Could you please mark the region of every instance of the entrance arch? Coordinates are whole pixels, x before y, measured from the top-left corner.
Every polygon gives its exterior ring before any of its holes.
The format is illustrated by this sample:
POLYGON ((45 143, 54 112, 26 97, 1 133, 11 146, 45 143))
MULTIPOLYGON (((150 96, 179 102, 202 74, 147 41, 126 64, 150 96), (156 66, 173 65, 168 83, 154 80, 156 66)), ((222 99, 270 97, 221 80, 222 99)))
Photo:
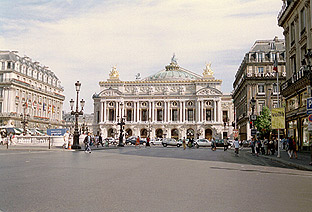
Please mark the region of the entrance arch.
POLYGON ((212 130, 210 129, 206 129, 205 132, 205 139, 206 139, 210 140, 212 137, 212 130))
POLYGON ((157 129, 156 132, 156 137, 159 138, 163 138, 163 130, 161 129, 157 129))
POLYGON ((110 137, 115 138, 115 130, 112 128, 111 128, 108 130, 107 137, 110 137))
POLYGON ((179 139, 179 131, 176 129, 172 129, 171 132, 171 138, 173 138, 177 140, 179 139))
POLYGON ((141 138, 147 138, 147 129, 141 129, 140 134, 141 138))
POLYGON ((190 129, 187 129, 187 134, 186 132, 187 138, 192 139, 190 138, 194 139, 194 135, 195 135, 194 131, 191 127, 190 129))
POLYGON ((128 128, 127 130, 126 128, 126 133, 125 137, 127 138, 133 135, 132 130, 128 128))

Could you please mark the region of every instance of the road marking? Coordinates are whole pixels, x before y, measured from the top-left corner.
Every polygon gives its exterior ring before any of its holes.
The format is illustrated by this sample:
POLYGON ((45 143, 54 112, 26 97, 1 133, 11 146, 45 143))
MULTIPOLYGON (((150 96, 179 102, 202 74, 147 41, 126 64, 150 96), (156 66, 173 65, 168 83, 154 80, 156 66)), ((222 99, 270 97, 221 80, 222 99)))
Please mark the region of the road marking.
POLYGON ((30 151, 28 152, 12 152, 0 153, 0 156, 15 155, 31 154, 37 153, 35 154, 50 152, 48 151, 42 151, 38 152, 40 151, 36 152, 38 151, 32 151, 34 152, 30 151))

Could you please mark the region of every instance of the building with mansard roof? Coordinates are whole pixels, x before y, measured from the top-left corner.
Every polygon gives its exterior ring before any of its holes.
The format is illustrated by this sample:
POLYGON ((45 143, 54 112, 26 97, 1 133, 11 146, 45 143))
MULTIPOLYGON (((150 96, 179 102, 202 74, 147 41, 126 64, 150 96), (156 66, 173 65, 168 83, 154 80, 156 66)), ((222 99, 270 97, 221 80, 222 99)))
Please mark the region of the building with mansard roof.
POLYGON ((143 137, 159 138, 168 137, 179 139, 184 137, 203 138, 232 138, 233 131, 232 122, 234 118, 232 100, 230 94, 223 94, 221 91, 221 80, 215 79, 209 63, 207 64, 202 76, 179 66, 174 55, 169 65, 165 66, 165 69, 143 79, 138 76, 136 80, 132 81, 120 81, 118 70, 114 66, 109 75, 109 79, 99 82, 100 87, 100 91, 93 95, 94 105, 94 133, 101 133, 105 137, 118 137, 119 133, 119 127, 117 124, 123 116, 125 120, 125 136, 128 137, 132 135, 143 137))
MULTIPOLYGON (((239 140, 247 140, 251 139, 250 116, 252 113, 252 106, 251 101, 253 97, 255 101, 254 115, 260 115, 260 114, 264 105, 270 109, 278 107, 278 95, 281 90, 277 88, 286 80, 285 59, 286 58, 285 51, 285 41, 276 37, 271 40, 257 40, 251 48, 249 52, 246 53, 235 76, 235 79, 233 85, 234 90, 233 93, 233 99, 236 117, 235 124, 236 122, 236 128, 239 132, 239 140), (277 71, 274 70, 274 64, 275 58, 277 61, 277 71), (279 79, 279 83, 277 86, 277 79, 279 79)), ((280 97, 280 104, 282 100, 280 97)))
POLYGON ((312 134, 309 128, 309 121, 307 111, 307 99, 311 97, 312 74, 312 0, 283 0, 283 5, 278 17, 278 25, 284 29, 286 56, 286 81, 281 86, 281 93, 285 99, 286 105, 286 135, 290 137, 293 136, 297 142, 299 149, 309 149, 312 143, 312 134))
POLYGON ((23 127, 21 114, 25 114, 28 118, 28 128, 35 128, 45 130, 48 128, 56 128, 62 126, 62 116, 63 102, 65 98, 62 94, 63 90, 59 78, 50 70, 46 66, 42 66, 28 57, 24 56, 24 57, 19 56, 16 51, 0 51, 0 125, 21 128, 23 127))

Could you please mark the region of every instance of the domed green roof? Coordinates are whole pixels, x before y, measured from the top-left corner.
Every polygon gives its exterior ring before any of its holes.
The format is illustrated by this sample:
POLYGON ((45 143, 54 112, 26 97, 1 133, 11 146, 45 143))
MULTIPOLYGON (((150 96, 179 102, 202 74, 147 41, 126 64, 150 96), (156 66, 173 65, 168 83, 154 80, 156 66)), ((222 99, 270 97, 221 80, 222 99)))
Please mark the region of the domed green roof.
POLYGON ((157 73, 146 78, 143 80, 150 81, 176 81, 191 80, 195 80, 203 78, 201 76, 197 74, 184 69, 178 66, 178 64, 176 63, 171 62, 170 65, 166 66, 166 69, 158 72, 157 73))

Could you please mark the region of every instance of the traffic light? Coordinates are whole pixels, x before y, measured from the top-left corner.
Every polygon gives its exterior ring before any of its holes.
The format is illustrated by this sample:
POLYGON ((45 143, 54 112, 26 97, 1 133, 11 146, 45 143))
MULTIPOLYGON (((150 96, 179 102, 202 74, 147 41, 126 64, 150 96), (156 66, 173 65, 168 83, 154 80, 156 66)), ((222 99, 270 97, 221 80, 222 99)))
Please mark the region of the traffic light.
POLYGON ((250 128, 251 130, 253 126, 253 122, 252 121, 248 122, 250 123, 250 128))

